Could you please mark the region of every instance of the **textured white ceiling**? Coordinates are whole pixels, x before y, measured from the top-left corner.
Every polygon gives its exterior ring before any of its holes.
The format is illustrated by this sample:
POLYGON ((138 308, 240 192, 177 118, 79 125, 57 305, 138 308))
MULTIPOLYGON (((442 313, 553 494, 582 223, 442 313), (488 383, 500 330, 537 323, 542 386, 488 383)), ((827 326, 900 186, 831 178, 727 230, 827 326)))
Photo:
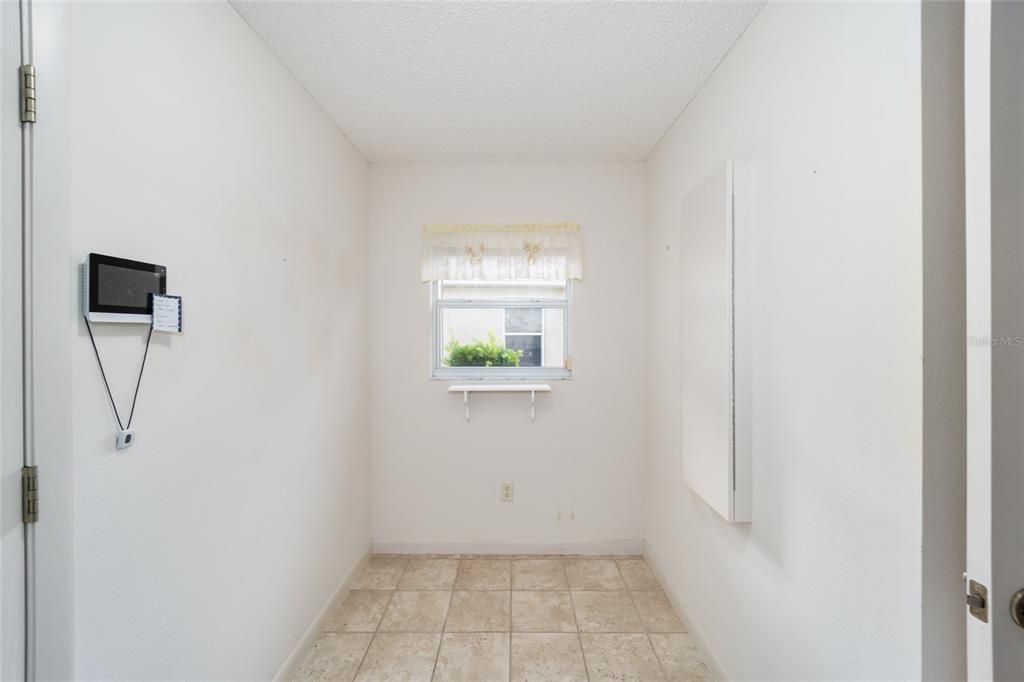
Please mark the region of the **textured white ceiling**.
POLYGON ((763 2, 335 2, 232 0, 236 8, 370 161, 521 160, 643 160, 756 14, 763 2))

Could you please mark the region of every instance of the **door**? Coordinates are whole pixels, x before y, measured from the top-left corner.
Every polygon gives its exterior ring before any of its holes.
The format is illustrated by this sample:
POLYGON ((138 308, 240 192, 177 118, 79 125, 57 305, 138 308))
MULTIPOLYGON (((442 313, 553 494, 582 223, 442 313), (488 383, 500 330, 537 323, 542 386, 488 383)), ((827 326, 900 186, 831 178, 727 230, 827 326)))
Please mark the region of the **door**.
POLYGON ((967 280, 967 577, 974 602, 967 615, 968 676, 970 680, 1024 680, 1024 628, 1016 622, 1010 606, 1024 585, 1024 290, 1024 43, 1024 2, 981 0, 965 4, 965 169, 967 280))
POLYGON ((0 392, 0 518, 0 654, 2 679, 69 679, 73 676, 72 659, 73 604, 70 373, 71 330, 77 313, 70 248, 68 155, 70 137, 66 103, 69 84, 67 3, 0 2, 0 46, 2 102, 0 145, 3 151, 0 196, 3 229, 0 238, 0 372, 3 382, 0 392), (21 480, 24 466, 36 465, 39 477, 38 522, 23 524, 21 480), (35 68, 36 121, 23 121, 20 66, 29 64, 35 68))

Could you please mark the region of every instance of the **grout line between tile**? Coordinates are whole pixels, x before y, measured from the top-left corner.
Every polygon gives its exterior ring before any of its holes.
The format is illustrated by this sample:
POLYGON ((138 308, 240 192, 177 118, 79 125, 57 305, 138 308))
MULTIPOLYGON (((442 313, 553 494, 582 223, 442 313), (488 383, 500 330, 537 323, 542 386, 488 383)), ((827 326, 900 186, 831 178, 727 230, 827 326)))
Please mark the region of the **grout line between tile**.
MULTIPOLYGON (((512 676, 512 661, 511 654, 512 630, 513 626, 512 619, 512 602, 511 604, 512 593, 510 589, 509 592, 509 614, 508 653, 508 682, 511 682, 512 676)), ((511 563, 509 569, 509 579, 510 587, 511 588, 511 563)))
MULTIPOLYGON (((589 682, 590 678, 589 670, 584 649, 582 645, 582 638, 576 613, 575 601, 573 597, 573 591, 569 588, 570 603, 574 621, 581 658, 583 660, 585 676, 589 682)), ((567 587, 569 587, 568 575, 564 558, 561 563, 566 580, 567 587)))
MULTIPOLYGON (((356 669, 355 673, 352 679, 355 680, 358 676, 364 664, 369 651, 373 644, 379 631, 380 626, 393 600, 396 589, 390 589, 389 594, 388 602, 385 606, 380 618, 377 623, 365 650, 356 669)), ((396 588, 402 577, 408 564, 408 559, 404 564, 396 582, 396 588)))
POLYGON ((463 564, 466 560, 460 557, 456 566, 456 571, 455 576, 453 580, 452 587, 452 592, 454 592, 459 584, 459 578, 462 573, 463 569, 463 564))
MULTIPOLYGON (((508 630, 474 630, 442 632, 438 631, 410 630, 386 631, 378 634, 440 634, 463 635, 477 634, 483 635, 509 634, 508 630)), ((577 633, 552 630, 538 630, 536 631, 518 631, 513 634, 528 635, 569 635, 577 633)), ((634 631, 605 631, 585 632, 581 634, 602 635, 634 635, 647 633, 633 630, 634 631)), ((368 632, 346 632, 342 633, 326 633, 329 634, 346 635, 373 634, 368 632)), ((651 633, 668 635, 675 634, 687 634, 685 633, 651 633)))
POLYGON ((668 679, 668 674, 666 671, 665 664, 663 663, 656 647, 654 647, 653 642, 650 638, 650 633, 647 633, 647 638, 652 648, 652 650, 666 680, 668 679))
POLYGON ((661 671, 663 679, 668 680, 668 675, 650 636, 650 631, 646 623, 640 614, 636 606, 631 589, 626 581, 619 565, 619 561, 615 560, 615 565, 636 614, 641 625, 644 629, 644 634, 661 671))
MULTIPOLYGON (((441 631, 439 636, 438 645, 431 674, 431 680, 435 680, 440 650, 443 645, 443 641, 447 626, 447 622, 451 611, 451 604, 454 593, 454 588, 449 593, 449 600, 444 621, 442 625, 441 631)), ((459 558, 459 565, 463 559, 459 558)), ((458 565, 457 567, 456 576, 458 573, 458 565)))
MULTIPOLYGON (((444 621, 440 632, 426 633, 419 632, 414 634, 437 634, 439 638, 431 672, 431 680, 436 679, 436 672, 439 661, 440 651, 446 631, 456 584, 461 571, 463 558, 459 557, 455 582, 450 590, 401 590, 397 588, 397 583, 394 589, 377 591, 386 591, 390 594, 381 617, 378 621, 356 669, 355 675, 357 678, 363 668, 370 649, 380 633, 380 627, 386 614, 392 603, 397 591, 449 591, 449 601, 444 621)), ((508 635, 508 662, 509 682, 512 678, 512 591, 529 592, 569 592, 570 601, 580 654, 583 661, 586 678, 590 680, 589 666, 582 643, 582 635, 577 617, 574 590, 570 589, 515 590, 509 589, 509 612, 508 635)), ((636 606, 633 591, 623 577, 618 558, 613 558, 618 575, 622 581, 624 590, 643 628, 643 632, 608 632, 599 634, 644 634, 646 639, 654 654, 664 679, 668 679, 664 664, 653 643, 650 629, 640 616, 639 611, 636 606)), ((558 560, 562 569, 567 588, 569 585, 567 566, 568 555, 549 555, 545 557, 558 560)), ((407 558, 398 577, 399 584, 409 566, 411 560, 407 558)), ((471 631, 463 634, 495 634, 495 631, 471 631)), ((404 632, 399 631, 391 634, 412 634, 412 631, 404 632)), ((565 634, 555 633, 532 632, 529 634, 565 634)), ((512 568, 510 564, 510 586, 511 588, 512 568)), ((664 589, 658 580, 658 588, 664 589)))
MULTIPOLYGON (((657 649, 653 645, 653 640, 651 640, 651 634, 653 633, 648 632, 648 638, 651 642, 655 655, 667 677, 668 677, 664 664, 662 661, 657 649)), ((660 578, 655 574, 655 579, 658 585, 659 590, 666 595, 666 599, 668 598, 664 586, 661 582, 660 578)), ((710 672, 710 667, 701 652, 697 650, 700 661, 710 672)), ((674 633, 675 634, 683 634, 685 639, 689 640, 688 628, 684 628, 683 633, 674 633)), ((651 570, 647 562, 646 558, 640 557, 647 569, 651 570)), ((670 604, 673 612, 679 618, 679 614, 676 611, 675 606, 671 604, 671 599, 670 604)), ((669 635, 673 633, 656 633, 657 634, 662 634, 669 635)), ((712 680, 714 679, 712 675, 712 680)))

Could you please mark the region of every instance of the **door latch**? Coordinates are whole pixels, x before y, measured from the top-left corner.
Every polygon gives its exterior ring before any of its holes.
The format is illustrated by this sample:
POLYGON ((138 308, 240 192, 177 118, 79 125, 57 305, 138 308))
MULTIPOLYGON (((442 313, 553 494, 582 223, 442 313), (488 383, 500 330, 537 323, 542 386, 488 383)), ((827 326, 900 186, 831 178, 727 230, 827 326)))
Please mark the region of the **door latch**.
POLYGON ((989 622, 988 611, 988 588, 974 580, 970 580, 966 597, 966 602, 969 608, 971 615, 985 623, 989 622))

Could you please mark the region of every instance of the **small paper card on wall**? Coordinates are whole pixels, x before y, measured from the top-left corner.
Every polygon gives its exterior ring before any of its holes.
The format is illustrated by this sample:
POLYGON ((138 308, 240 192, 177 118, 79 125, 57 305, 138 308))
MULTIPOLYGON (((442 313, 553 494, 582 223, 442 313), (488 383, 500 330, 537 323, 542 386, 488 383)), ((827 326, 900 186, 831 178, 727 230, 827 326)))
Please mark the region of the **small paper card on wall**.
POLYGON ((153 310, 153 320, 152 325, 154 331, 181 333, 182 329, 182 301, 180 296, 153 294, 152 306, 153 310))

